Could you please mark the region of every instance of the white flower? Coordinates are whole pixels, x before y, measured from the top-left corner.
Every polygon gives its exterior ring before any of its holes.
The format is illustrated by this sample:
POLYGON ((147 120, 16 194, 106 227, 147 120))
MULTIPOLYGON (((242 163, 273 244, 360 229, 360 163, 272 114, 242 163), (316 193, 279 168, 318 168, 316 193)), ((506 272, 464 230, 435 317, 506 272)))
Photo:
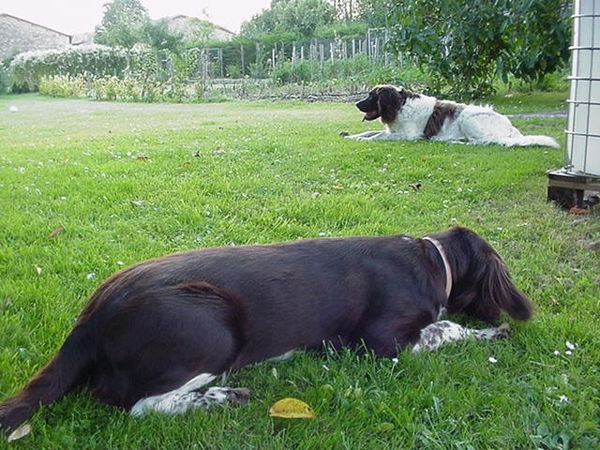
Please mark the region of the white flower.
POLYGON ((564 404, 568 403, 569 401, 568 397, 564 395, 561 395, 559 398, 559 403, 564 404))
POLYGON ((576 345, 570 342, 571 341, 566 341, 566 347, 570 350, 572 351, 573 350, 576 348, 576 345))
POLYGON ((493 357, 489 357, 488 360, 491 363, 496 363, 498 362, 497 359, 496 359, 493 357))

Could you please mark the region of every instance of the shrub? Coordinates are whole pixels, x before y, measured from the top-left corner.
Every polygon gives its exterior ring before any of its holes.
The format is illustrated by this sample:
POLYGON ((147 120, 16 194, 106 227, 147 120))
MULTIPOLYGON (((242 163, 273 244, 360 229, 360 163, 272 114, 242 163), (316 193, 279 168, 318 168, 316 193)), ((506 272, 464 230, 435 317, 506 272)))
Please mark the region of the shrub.
POLYGON ((41 79, 45 76, 75 76, 87 73, 95 77, 117 76, 122 73, 127 64, 123 51, 114 48, 93 44, 84 46, 70 48, 66 50, 52 50, 27 52, 17 55, 12 61, 9 68, 11 73, 13 89, 20 92, 25 91, 38 91, 41 79))
POLYGON ((39 87, 39 92, 44 95, 55 97, 82 97, 88 95, 87 83, 84 77, 80 75, 73 77, 69 75, 57 75, 53 76, 45 76, 40 80, 39 87))
POLYGON ((303 83, 313 81, 313 69, 316 64, 310 61, 301 61, 299 62, 284 62, 277 65, 272 74, 272 78, 277 82, 281 84, 294 83, 303 83))
POLYGON ((0 65, 0 94, 4 94, 8 93, 9 88, 10 84, 9 80, 10 80, 9 74, 7 69, 4 65, 0 65))
POLYGON ((238 65, 232 64, 231 64, 226 67, 226 75, 228 78, 237 79, 241 78, 241 71, 238 65))

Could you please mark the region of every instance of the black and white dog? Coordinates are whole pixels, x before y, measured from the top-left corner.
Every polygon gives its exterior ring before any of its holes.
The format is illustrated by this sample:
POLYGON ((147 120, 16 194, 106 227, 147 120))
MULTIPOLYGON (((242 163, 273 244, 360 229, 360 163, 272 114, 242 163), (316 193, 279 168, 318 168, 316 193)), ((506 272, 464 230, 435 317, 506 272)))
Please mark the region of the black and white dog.
POLYGON ((487 340, 508 336, 508 325, 476 330, 439 318, 441 312, 462 313, 490 322, 498 320, 502 310, 519 321, 531 318, 533 303, 512 283, 505 265, 493 247, 471 230, 456 227, 421 239, 403 235, 299 240, 280 244, 211 248, 174 254, 136 264, 111 276, 94 292, 56 356, 20 391, 0 404, 0 429, 10 438, 22 432, 21 425, 41 406, 56 401, 79 386, 89 386, 101 402, 129 409, 135 416, 153 410, 172 414, 217 403, 245 403, 249 392, 242 388, 204 387, 221 374, 301 348, 320 348, 325 341, 335 346, 366 347, 382 357, 394 357, 400 349, 433 350, 443 344, 471 338, 487 340))
POLYGON ((385 127, 385 131, 371 131, 345 137, 357 140, 410 140, 425 139, 482 144, 498 144, 506 146, 531 146, 535 145, 559 148, 559 144, 551 137, 540 135, 525 136, 515 128, 507 117, 494 111, 491 107, 458 103, 411 92, 403 88, 389 85, 378 85, 371 90, 368 97, 356 103, 357 108, 365 114, 363 120, 371 121, 380 118, 385 127))

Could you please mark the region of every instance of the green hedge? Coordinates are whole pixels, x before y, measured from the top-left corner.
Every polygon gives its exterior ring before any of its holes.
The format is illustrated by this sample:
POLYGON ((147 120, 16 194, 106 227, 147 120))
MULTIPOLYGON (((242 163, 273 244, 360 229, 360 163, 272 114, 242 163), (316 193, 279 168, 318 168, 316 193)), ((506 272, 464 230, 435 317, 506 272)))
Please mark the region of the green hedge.
POLYGON ((11 76, 11 86, 13 92, 29 92, 38 90, 42 76, 75 76, 83 74, 97 78, 121 75, 127 66, 127 59, 124 50, 94 44, 79 47, 74 47, 64 50, 52 50, 27 52, 17 55, 12 61, 9 68, 11 76))

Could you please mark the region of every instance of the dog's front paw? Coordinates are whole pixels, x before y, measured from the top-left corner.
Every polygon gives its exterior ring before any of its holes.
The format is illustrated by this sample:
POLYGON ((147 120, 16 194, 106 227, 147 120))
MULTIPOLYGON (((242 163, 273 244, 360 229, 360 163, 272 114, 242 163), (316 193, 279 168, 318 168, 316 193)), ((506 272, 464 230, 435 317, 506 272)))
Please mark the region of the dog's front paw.
POLYGON ((511 331, 509 324, 505 323, 497 327, 478 330, 476 330, 476 339, 486 340, 505 339, 509 337, 511 331))
POLYGON ((227 402, 232 405, 243 405, 247 404, 249 400, 250 394, 249 390, 245 388, 229 388, 227 395, 227 402))
POLYGON ((346 139, 349 139, 359 141, 365 141, 370 139, 369 137, 357 135, 348 135, 350 136, 345 136, 346 139))
POLYGON ((510 327, 508 323, 504 323, 497 327, 496 330, 496 334, 495 339, 505 339, 509 337, 511 332, 511 331, 510 327))

